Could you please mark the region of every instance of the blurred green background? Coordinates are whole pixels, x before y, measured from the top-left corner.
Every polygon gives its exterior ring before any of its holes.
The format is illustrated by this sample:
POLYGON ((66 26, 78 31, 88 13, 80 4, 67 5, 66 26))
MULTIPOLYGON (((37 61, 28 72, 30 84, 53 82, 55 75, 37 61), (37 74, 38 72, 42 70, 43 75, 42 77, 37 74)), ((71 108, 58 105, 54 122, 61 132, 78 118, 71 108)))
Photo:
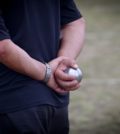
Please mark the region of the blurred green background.
POLYGON ((71 92, 71 101, 69 109, 70 113, 70 134, 120 134, 120 0, 76 0, 77 5, 84 17, 86 21, 87 28, 86 29, 86 36, 85 45, 82 52, 77 61, 80 67, 84 73, 84 77, 81 84, 81 88, 77 91, 71 92))

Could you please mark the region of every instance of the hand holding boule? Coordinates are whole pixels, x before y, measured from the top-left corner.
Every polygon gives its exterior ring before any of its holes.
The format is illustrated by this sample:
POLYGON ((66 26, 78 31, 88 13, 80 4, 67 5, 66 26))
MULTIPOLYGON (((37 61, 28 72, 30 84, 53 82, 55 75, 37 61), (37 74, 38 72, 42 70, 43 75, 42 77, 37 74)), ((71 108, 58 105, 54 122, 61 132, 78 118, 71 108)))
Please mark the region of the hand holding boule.
POLYGON ((77 73, 73 72, 72 73, 73 73, 77 76, 75 77, 72 76, 74 75, 69 75, 66 73, 70 73, 72 72, 69 69, 70 68, 75 71, 76 69, 78 72, 81 70, 79 70, 77 65, 75 61, 70 59, 66 59, 62 61, 57 68, 54 75, 55 77, 55 79, 59 86, 61 87, 66 91, 73 91, 79 88, 80 86, 81 76, 80 78, 78 74, 80 74, 82 73, 78 73, 77 75, 77 73))

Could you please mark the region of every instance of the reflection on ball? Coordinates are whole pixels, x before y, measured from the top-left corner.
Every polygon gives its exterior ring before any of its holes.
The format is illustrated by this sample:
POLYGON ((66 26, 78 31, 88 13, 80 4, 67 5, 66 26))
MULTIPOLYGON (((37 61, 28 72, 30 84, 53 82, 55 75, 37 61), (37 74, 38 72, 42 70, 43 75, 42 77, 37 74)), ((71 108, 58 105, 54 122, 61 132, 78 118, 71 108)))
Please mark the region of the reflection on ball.
POLYGON ((74 69, 76 68, 67 68, 64 72, 70 75, 75 76, 77 81, 80 82, 82 80, 83 74, 81 70, 79 69, 81 68, 74 69))

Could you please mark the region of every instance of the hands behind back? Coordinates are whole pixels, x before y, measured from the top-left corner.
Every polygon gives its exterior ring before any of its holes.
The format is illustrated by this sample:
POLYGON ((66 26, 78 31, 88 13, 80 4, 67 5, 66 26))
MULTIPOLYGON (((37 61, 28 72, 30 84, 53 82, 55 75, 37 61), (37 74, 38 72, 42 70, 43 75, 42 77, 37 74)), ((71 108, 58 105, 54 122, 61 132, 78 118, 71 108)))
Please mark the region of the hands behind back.
POLYGON ((75 61, 65 57, 59 57, 53 60, 48 63, 51 67, 52 70, 52 74, 47 84, 50 88, 51 88, 56 92, 61 93, 63 94, 68 92, 71 91, 78 89, 80 87, 80 83, 76 80, 76 78, 65 73, 64 70, 69 67, 77 68, 76 62, 75 61))

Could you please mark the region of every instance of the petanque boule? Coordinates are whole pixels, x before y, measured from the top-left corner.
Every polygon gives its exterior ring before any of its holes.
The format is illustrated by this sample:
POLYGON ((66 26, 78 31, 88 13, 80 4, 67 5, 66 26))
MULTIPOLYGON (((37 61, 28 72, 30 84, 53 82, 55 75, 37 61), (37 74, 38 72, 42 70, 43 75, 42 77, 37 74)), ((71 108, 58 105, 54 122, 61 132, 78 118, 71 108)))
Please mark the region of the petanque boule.
POLYGON ((83 74, 80 68, 70 68, 72 67, 65 69, 64 72, 72 76, 75 76, 77 81, 80 82, 81 82, 82 78, 83 78, 83 74))

